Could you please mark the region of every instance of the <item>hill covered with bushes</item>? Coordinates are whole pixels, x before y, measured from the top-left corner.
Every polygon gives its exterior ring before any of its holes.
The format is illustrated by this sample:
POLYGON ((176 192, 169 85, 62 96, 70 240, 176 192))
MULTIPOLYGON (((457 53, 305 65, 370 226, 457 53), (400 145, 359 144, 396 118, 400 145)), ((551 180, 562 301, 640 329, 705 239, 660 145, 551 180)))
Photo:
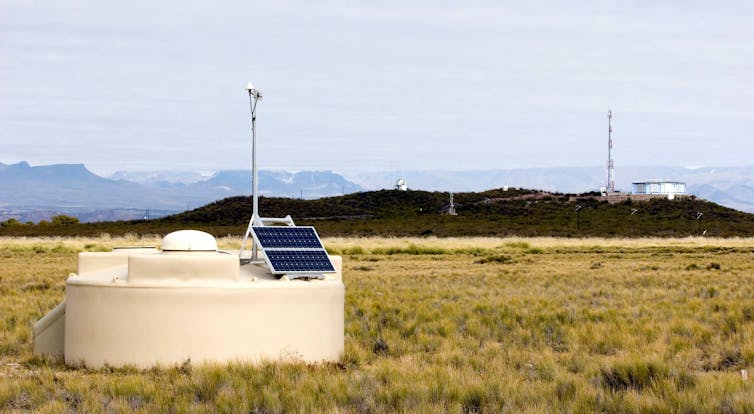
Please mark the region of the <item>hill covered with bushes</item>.
MULTIPOLYGON (((260 212, 265 217, 281 217, 290 214, 298 225, 315 225, 321 236, 488 236, 635 237, 642 236, 675 237, 702 235, 719 237, 754 236, 754 214, 745 213, 692 197, 673 200, 660 198, 641 202, 629 200, 611 205, 596 193, 562 194, 520 189, 510 190, 497 189, 476 193, 455 193, 454 198, 457 215, 443 214, 449 202, 449 192, 380 190, 310 200, 260 197, 260 212)), ((3 222, 0 235, 18 236, 126 234, 163 234, 179 229, 192 228, 207 231, 219 236, 243 234, 251 214, 251 197, 230 197, 187 212, 155 220, 88 223, 45 223, 36 225, 3 222)))

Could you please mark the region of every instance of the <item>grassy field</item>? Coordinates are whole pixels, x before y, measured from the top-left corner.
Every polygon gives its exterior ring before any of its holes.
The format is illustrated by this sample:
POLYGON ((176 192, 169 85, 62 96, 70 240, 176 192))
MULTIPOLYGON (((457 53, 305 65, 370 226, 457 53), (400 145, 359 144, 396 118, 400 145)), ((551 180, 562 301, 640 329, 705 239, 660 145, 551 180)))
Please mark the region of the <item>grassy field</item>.
MULTIPOLYGON (((31 354, 31 325, 63 299, 66 275, 75 270, 76 252, 105 250, 122 245, 159 245, 159 239, 133 236, 124 238, 62 239, 0 238, 0 411, 83 412, 502 412, 754 412, 754 379, 742 380, 741 369, 754 368, 754 239, 532 239, 508 238, 433 239, 326 238, 327 249, 344 257, 346 351, 339 363, 317 365, 295 364, 163 367, 146 370, 127 368, 95 370, 71 369, 58 362, 31 354)), ((219 239, 222 248, 237 248, 239 239, 219 239)))

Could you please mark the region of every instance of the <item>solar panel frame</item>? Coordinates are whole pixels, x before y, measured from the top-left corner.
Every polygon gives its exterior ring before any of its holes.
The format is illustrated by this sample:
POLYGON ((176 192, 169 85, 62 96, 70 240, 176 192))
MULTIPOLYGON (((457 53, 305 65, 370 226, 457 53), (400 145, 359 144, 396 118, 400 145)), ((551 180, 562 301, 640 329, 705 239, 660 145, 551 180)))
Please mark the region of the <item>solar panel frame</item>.
POLYGON ((325 250, 271 250, 265 252, 266 260, 271 266, 274 274, 310 274, 335 272, 334 267, 325 250))
POLYGON ((252 236, 254 240, 263 250, 266 264, 274 275, 310 275, 337 272, 313 226, 252 226, 252 236))
POLYGON ((310 226, 261 226, 257 227, 251 227, 260 246, 264 249, 271 249, 288 248, 305 249, 309 248, 316 249, 322 249, 324 248, 314 227, 310 226))

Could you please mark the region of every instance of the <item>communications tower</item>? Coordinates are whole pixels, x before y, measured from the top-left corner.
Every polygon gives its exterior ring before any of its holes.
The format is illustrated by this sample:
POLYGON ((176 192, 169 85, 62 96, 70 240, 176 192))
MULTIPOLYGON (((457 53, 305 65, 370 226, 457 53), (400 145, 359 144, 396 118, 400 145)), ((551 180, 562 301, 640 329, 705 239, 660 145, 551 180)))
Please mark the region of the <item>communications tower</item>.
POLYGON ((612 112, 609 108, 607 115, 608 119, 608 153, 607 174, 607 178, 606 193, 615 193, 614 172, 614 164, 612 154, 613 147, 612 130, 612 112))

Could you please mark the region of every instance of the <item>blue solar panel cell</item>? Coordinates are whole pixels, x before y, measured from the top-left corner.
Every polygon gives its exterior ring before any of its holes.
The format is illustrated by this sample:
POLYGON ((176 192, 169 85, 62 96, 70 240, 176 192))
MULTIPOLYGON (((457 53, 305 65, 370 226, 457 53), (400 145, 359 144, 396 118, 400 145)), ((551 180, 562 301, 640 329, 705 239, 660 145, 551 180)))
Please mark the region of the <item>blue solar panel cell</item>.
POLYGON ((269 250, 265 251, 268 261, 272 268, 273 273, 278 274, 284 273, 329 272, 334 272, 335 270, 327 254, 324 250, 269 250))
POLYGON ((311 248, 322 249, 323 247, 320 240, 313 227, 296 227, 272 226, 270 227, 252 227, 252 230, 255 234, 260 246, 264 249, 270 249, 289 248, 298 249, 311 248))

